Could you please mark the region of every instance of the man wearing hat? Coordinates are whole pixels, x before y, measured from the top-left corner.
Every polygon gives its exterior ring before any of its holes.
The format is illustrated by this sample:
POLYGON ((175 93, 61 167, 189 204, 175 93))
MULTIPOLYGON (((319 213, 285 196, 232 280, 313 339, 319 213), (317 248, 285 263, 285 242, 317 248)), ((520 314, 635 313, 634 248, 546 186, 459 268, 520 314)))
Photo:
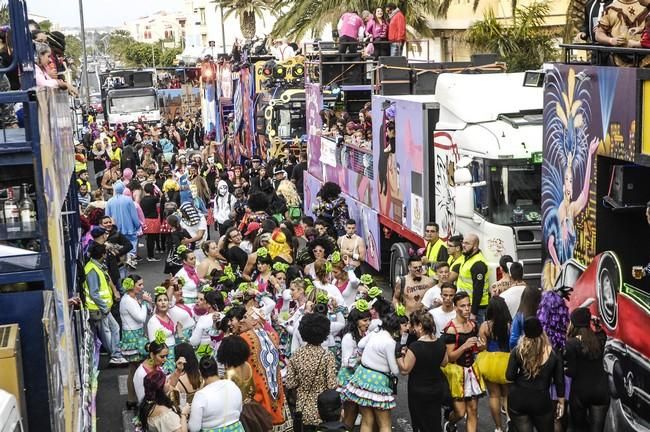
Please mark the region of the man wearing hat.
POLYGON ((274 189, 277 190, 277 189, 281 182, 287 178, 287 173, 284 168, 278 165, 274 168, 273 175, 274 175, 273 184, 274 189))
POLYGON ((64 34, 58 31, 55 31, 47 33, 47 42, 50 47, 52 52, 51 57, 50 69, 49 73, 52 78, 65 80, 64 74, 68 68, 67 67, 64 55, 66 44, 64 34))

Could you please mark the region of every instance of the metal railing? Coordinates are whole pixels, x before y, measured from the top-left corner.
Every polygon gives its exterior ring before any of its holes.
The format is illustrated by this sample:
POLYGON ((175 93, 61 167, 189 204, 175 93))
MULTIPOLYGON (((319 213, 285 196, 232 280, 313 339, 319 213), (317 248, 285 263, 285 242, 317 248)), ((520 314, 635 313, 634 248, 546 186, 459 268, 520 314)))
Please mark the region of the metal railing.
POLYGON ((564 63, 569 64, 590 64, 602 66, 616 66, 611 60, 612 55, 625 56, 634 67, 640 67, 645 58, 650 58, 650 50, 643 48, 616 47, 596 44, 587 44, 574 43, 570 44, 559 44, 564 52, 564 63), (591 53, 592 58, 592 62, 575 60, 574 51, 586 51, 591 53))

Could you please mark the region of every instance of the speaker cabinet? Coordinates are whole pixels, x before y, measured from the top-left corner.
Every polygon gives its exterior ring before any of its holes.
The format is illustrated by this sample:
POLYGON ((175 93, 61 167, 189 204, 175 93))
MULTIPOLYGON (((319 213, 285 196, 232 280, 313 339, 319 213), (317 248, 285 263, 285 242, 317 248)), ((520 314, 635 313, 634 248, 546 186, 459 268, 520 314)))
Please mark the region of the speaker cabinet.
POLYGON ((621 205, 628 206, 644 206, 650 199, 650 188, 647 187, 647 182, 650 177, 650 168, 637 165, 615 165, 613 168, 609 196, 612 200, 621 205))
POLYGON ((411 87, 410 72, 406 57, 398 56, 400 57, 379 57, 379 66, 386 66, 379 69, 379 77, 380 91, 381 95, 405 95, 410 93, 411 87))

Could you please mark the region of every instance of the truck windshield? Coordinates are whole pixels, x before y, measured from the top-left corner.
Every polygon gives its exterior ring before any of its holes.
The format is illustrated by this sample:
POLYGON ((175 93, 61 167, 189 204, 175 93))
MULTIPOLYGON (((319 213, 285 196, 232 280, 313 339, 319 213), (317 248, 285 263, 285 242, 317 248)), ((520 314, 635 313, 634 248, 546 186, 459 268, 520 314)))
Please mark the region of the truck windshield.
POLYGON ((473 169, 474 179, 486 180, 486 186, 475 188, 476 207, 490 222, 501 225, 508 225, 540 223, 541 219, 541 165, 519 160, 511 161, 487 161, 483 163, 474 165, 473 169))
POLYGON ((157 109, 157 101, 155 95, 133 96, 124 95, 124 96, 110 98, 110 113, 132 113, 142 111, 148 111, 157 109))
POLYGON ((305 107, 303 102, 291 102, 291 106, 279 108, 276 112, 277 116, 277 128, 279 137, 287 139, 288 138, 292 138, 301 137, 305 132, 305 121, 304 117, 305 107))

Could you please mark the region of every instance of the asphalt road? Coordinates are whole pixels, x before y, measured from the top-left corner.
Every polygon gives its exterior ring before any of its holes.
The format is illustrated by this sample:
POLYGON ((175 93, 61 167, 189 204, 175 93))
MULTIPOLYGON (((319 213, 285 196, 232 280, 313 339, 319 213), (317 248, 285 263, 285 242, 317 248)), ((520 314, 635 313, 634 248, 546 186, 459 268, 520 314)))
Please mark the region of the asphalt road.
MULTIPOLYGON (((121 368, 107 367, 108 356, 101 356, 99 383, 96 401, 97 425, 97 431, 101 432, 127 431, 134 430, 129 426, 134 414, 125 410, 127 368, 121 368)), ((394 431, 412 432, 406 393, 407 377, 401 377, 398 388, 397 405, 392 414, 394 431)), ((138 274, 144 278, 146 290, 150 291, 163 280, 165 276, 162 271, 163 267, 163 261, 157 262, 149 262, 142 260, 134 273, 138 274)), ((494 431, 494 426, 488 409, 487 396, 479 400, 479 431, 494 431)), ((609 431, 621 431, 625 429, 613 425, 610 418, 607 429, 609 431)), ((458 431, 465 431, 464 422, 459 422, 458 431)), ((140 246, 139 251, 140 256, 147 256, 144 248, 140 246)))

